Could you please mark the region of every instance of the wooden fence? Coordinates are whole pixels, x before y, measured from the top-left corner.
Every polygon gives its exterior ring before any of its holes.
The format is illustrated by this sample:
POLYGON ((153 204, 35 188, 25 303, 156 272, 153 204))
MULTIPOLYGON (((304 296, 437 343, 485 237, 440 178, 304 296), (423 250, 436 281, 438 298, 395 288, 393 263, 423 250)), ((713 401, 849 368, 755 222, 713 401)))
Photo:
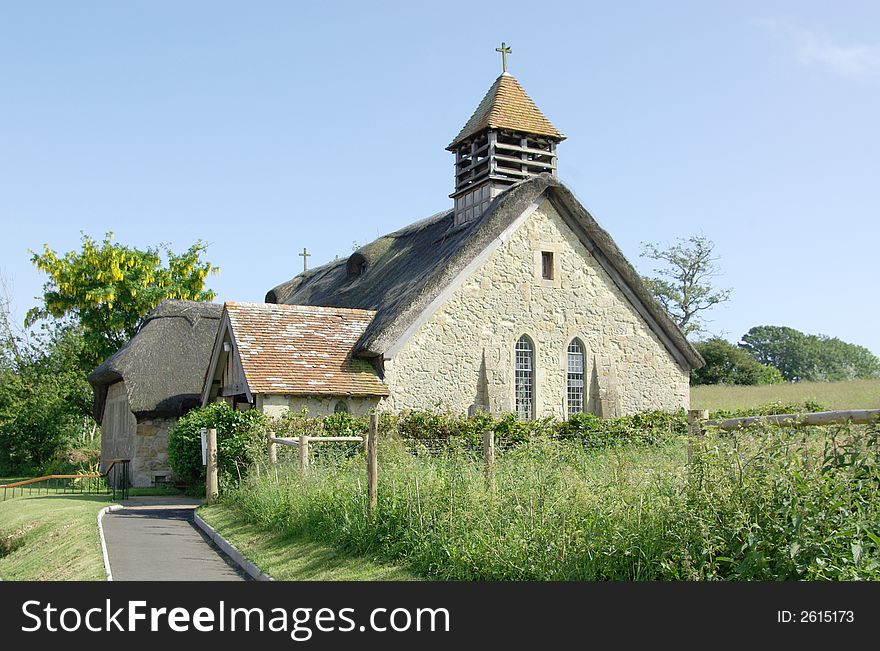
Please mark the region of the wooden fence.
MULTIPOLYGON (((268 436, 268 449, 269 461, 273 464, 277 462, 277 444, 298 448, 300 470, 303 476, 308 476, 310 461, 310 447, 311 443, 334 442, 364 442, 364 436, 314 436, 302 435, 298 437, 276 437, 271 431, 268 436)), ((370 513, 374 513, 377 505, 378 490, 378 415, 371 414, 368 434, 365 443, 367 464, 368 506, 370 513)))
POLYGON ((779 414, 710 420, 708 410, 688 410, 688 432, 689 436, 688 455, 688 464, 692 462, 694 446, 704 435, 707 428, 714 428, 726 431, 738 431, 756 425, 783 426, 787 427, 820 426, 843 424, 865 424, 880 423, 880 409, 867 409, 863 410, 846 410, 806 413, 802 414, 779 414))
MULTIPOLYGON (((764 424, 776 426, 801 426, 843 424, 847 423, 864 424, 880 422, 880 409, 809 413, 805 414, 784 414, 716 420, 708 420, 708 410, 692 410, 688 412, 688 464, 692 462, 694 446, 704 435, 707 428, 716 428, 728 431, 740 430, 756 424, 764 424)), ((369 513, 375 513, 377 505, 378 481, 378 416, 374 414, 370 418, 369 432, 366 438, 359 436, 322 436, 276 437, 271 431, 267 438, 270 464, 277 463, 277 444, 298 448, 300 470, 303 476, 308 476, 310 448, 312 443, 332 442, 365 442, 369 513)), ((495 432, 489 429, 483 434, 482 447, 486 489, 492 495, 495 491, 495 432)))
MULTIPOLYGON (((366 438, 359 436, 320 436, 278 437, 270 432, 267 437, 269 462, 273 464, 277 463, 277 444, 298 448, 300 471, 304 477, 308 475, 310 462, 309 457, 311 444, 325 442, 365 442, 368 501, 369 513, 375 513, 377 507, 379 474, 378 461, 378 415, 371 414, 368 434, 366 438)), ((484 433, 483 440, 483 454, 486 486, 489 493, 494 493, 495 487, 494 471, 495 459, 495 433, 491 430, 484 433)))

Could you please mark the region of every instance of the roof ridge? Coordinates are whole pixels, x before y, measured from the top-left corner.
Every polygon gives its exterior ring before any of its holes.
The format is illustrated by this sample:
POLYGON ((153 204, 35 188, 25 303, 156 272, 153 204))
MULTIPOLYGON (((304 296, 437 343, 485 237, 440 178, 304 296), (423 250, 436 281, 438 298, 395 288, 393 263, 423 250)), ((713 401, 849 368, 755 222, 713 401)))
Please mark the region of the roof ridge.
POLYGON ((294 311, 355 313, 360 314, 375 315, 377 311, 368 309, 328 306, 323 306, 307 304, 291 304, 241 301, 225 301, 224 306, 268 309, 272 310, 277 309, 294 311))
POLYGON ((595 255, 602 258, 612 281, 631 288, 635 309, 646 312, 649 327, 655 330, 670 350, 692 366, 700 366, 703 361, 643 285, 637 273, 611 238, 565 185, 549 174, 541 174, 523 180, 511 186, 493 200, 486 212, 465 227, 446 229, 443 221, 423 220, 421 228, 412 228, 375 260, 375 265, 356 279, 347 278, 344 268, 328 272, 324 277, 278 286, 291 288, 278 294, 278 302, 287 304, 354 305, 367 307, 375 316, 356 347, 357 354, 374 355, 386 353, 401 340, 420 315, 467 266, 473 259, 494 242, 515 219, 544 197, 561 206, 576 233, 596 249, 595 255))

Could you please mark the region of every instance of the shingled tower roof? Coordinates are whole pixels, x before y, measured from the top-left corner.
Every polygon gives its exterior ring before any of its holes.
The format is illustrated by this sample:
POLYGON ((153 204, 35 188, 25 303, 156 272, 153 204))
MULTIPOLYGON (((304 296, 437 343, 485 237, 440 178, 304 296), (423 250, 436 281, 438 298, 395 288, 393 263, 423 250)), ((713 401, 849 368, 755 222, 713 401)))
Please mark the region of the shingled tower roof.
POLYGON ((452 150, 462 141, 487 128, 506 129, 551 137, 559 141, 565 140, 565 135, 556 129, 538 108, 519 83, 513 76, 506 72, 500 75, 486 94, 474 113, 447 149, 452 150))

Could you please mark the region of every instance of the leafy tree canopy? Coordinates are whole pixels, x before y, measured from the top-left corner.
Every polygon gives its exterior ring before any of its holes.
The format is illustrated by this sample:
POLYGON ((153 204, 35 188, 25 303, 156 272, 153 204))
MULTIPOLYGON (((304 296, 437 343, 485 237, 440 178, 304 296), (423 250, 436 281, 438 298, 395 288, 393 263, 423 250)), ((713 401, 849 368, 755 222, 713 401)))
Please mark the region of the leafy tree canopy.
POLYGON ((663 248, 656 245, 643 243, 641 256, 657 261, 661 264, 653 270, 656 276, 647 276, 643 279, 649 289, 686 336, 699 333, 705 329, 701 313, 720 303, 729 301, 731 289, 716 289, 711 279, 719 274, 718 257, 713 255, 714 243, 705 237, 693 235, 686 239, 680 237, 673 245, 663 248))
POLYGON ((789 327, 775 326, 758 326, 751 329, 743 336, 740 346, 751 354, 757 361, 777 367, 787 381, 832 381, 880 377, 880 360, 867 348, 822 335, 809 335, 789 327))
POLYGON ((30 325, 43 318, 52 317, 58 318, 71 317, 78 321, 87 345, 82 362, 85 369, 93 367, 115 352, 135 334, 143 319, 162 299, 212 300, 216 293, 205 289, 205 280, 208 274, 219 269, 203 259, 207 246, 199 241, 181 254, 175 253, 165 244, 143 250, 112 242, 112 233, 108 233, 100 244, 84 233, 81 250, 69 252, 61 256, 45 244, 42 255, 32 252, 32 264, 50 277, 43 289, 43 305, 29 311, 26 323, 30 325))
POLYGON ((702 368, 691 371, 691 385, 712 384, 731 384, 742 385, 773 384, 783 382, 783 377, 779 370, 772 366, 759 363, 745 350, 718 336, 693 344, 706 363, 702 368))
POLYGON ((4 362, 0 367, 0 468, 5 472, 28 472, 41 469, 56 456, 67 449, 82 431, 84 420, 90 421, 92 392, 78 364, 86 346, 78 324, 52 321, 44 324, 40 330, 25 337, 6 331, 2 341, 4 362))

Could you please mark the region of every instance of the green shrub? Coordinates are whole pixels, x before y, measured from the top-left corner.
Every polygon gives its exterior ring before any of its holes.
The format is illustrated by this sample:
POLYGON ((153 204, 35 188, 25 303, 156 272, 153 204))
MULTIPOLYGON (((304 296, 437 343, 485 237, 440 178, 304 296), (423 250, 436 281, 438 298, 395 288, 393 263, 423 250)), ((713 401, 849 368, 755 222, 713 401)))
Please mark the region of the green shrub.
POLYGON ((763 416, 783 414, 812 413, 826 411, 828 408, 812 400, 808 400, 801 403, 784 403, 779 401, 767 403, 755 407, 733 410, 717 410, 710 413, 710 418, 714 419, 727 418, 733 418, 755 416, 763 416))
POLYGON ((177 421, 169 432, 168 441, 169 462, 175 475, 192 487, 204 486, 205 468, 202 464, 200 428, 213 428, 217 429, 218 467, 220 480, 224 485, 234 483, 264 451, 266 419, 261 413, 254 410, 244 411, 233 410, 224 401, 191 411, 177 421))
MULTIPOLYGON (((560 439, 576 441, 588 448, 602 448, 611 446, 663 444, 687 434, 687 417, 683 409, 677 412, 651 411, 615 418, 602 418, 590 413, 576 413, 567 421, 557 421, 550 417, 529 421, 520 421, 514 413, 495 416, 480 412, 470 418, 449 412, 407 411, 400 415, 382 414, 380 418, 380 436, 412 442, 438 442, 442 445, 453 443, 463 448, 472 449, 481 447, 485 431, 494 431, 496 444, 505 447, 526 443, 537 438, 560 439)), ((365 436, 369 428, 369 417, 357 417, 344 412, 325 417, 310 417, 304 409, 273 421, 270 427, 279 436, 365 436)), ((822 406, 810 401, 803 404, 770 403, 756 408, 735 411, 717 411, 711 414, 711 418, 721 418, 823 410, 822 406)))
POLYGON ((574 414, 568 421, 558 424, 558 434, 561 439, 575 440, 589 448, 599 448, 623 444, 652 444, 663 443, 687 433, 687 418, 683 411, 672 413, 660 411, 652 411, 611 419, 603 419, 593 414, 587 413, 574 414))

